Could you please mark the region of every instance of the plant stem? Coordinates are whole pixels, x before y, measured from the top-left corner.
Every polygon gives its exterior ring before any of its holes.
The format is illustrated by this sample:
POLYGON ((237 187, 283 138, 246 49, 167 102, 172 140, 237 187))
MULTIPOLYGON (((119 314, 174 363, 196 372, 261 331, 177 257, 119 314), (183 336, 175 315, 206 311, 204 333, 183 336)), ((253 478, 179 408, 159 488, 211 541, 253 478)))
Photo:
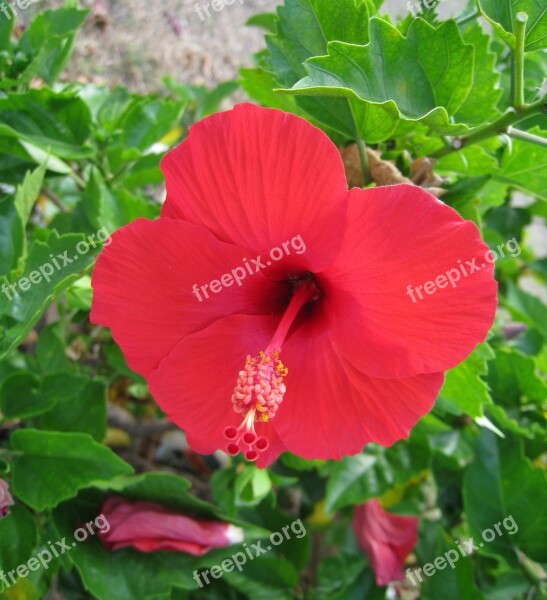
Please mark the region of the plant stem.
POLYGON ((516 139, 523 140, 543 147, 547 147, 547 138, 542 137, 528 132, 513 128, 511 125, 507 129, 507 135, 516 139))
POLYGON ((62 212, 66 213, 70 212, 68 208, 64 205, 59 197, 50 190, 48 188, 42 187, 41 191, 58 209, 62 212))
POLYGON ((356 142, 358 147, 361 165, 363 177, 363 180, 365 185, 369 184, 372 180, 371 178, 369 164, 366 145, 361 138, 357 138, 356 142))
POLYGON ((526 24, 528 20, 528 15, 524 12, 520 12, 516 15, 515 26, 515 50, 513 54, 513 79, 512 83, 513 91, 513 105, 516 110, 520 110, 525 106, 524 91, 524 65, 526 24))
POLYGON ((432 158, 441 158, 452 153, 500 134, 506 134, 510 126, 529 117, 543 112, 547 115, 547 101, 545 97, 536 102, 518 110, 511 108, 503 115, 489 125, 479 127, 469 133, 463 137, 454 139, 451 146, 442 148, 431 155, 432 158))
POLYGON ((348 100, 348 104, 352 117, 355 127, 355 138, 359 153, 362 172, 363 177, 363 181, 365 186, 372 182, 370 171, 368 158, 366 144, 361 138, 358 131, 357 121, 353 107, 350 100, 348 100))

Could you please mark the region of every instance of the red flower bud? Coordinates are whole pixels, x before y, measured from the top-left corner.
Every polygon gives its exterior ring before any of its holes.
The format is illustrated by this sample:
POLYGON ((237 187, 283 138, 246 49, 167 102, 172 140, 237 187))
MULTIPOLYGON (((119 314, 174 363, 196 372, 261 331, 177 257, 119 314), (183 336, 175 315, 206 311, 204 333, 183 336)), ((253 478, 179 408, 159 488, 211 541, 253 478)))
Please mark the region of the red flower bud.
POLYGON ((353 526, 360 548, 367 554, 376 576, 377 585, 384 586, 393 581, 399 581, 405 578, 403 568, 406 558, 413 550, 417 542, 417 535, 419 519, 414 517, 407 517, 391 514, 385 511, 377 499, 373 499, 355 508, 353 526))
POLYGON ((126 547, 131 547, 143 552, 151 552, 165 550, 186 553, 198 556, 204 554, 214 548, 224 547, 243 541, 243 530, 229 523, 196 519, 156 503, 144 501, 132 502, 120 497, 108 497, 103 505, 102 512, 110 527, 97 532, 106 550, 116 550, 126 547))

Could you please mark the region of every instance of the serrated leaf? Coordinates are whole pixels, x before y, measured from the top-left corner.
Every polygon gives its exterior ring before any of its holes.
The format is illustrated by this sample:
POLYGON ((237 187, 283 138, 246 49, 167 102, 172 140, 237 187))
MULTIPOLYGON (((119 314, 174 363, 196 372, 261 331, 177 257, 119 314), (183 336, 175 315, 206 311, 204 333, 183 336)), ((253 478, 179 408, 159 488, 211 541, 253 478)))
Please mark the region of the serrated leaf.
POLYGON ((494 26, 496 30, 504 40, 511 48, 515 48, 514 19, 518 12, 525 12, 528 16, 525 41, 525 51, 530 52, 543 49, 547 46, 547 6, 539 0, 479 0, 479 5, 482 13, 494 26))
POLYGON ((49 432, 22 428, 11 435, 11 446, 17 453, 13 460, 13 492, 35 510, 42 511, 56 506, 61 502, 77 495, 78 491, 95 483, 108 481, 116 477, 132 473, 133 469, 109 449, 93 440, 89 435, 77 433, 67 433, 49 432))
MULTIPOLYGON (((303 64, 309 57, 326 55, 328 42, 332 40, 340 40, 350 43, 364 44, 368 42, 368 20, 375 9, 367 0, 341 0, 335 3, 318 0, 286 0, 284 5, 277 8, 277 34, 266 36, 268 51, 264 59, 264 68, 272 73, 279 85, 289 88, 307 74, 303 64)), ((318 97, 313 98, 299 97, 295 100, 300 109, 319 122, 324 128, 335 131, 347 141, 355 139, 355 127, 348 101, 332 98, 318 97)), ((377 127, 381 121, 374 119, 377 127)))
POLYGON ((322 95, 349 99, 363 138, 370 141, 370 118, 363 117, 363 113, 372 110, 383 112, 383 129, 388 130, 386 123, 391 123, 391 134, 402 120, 421 122, 441 134, 461 134, 470 128, 466 125, 453 123, 452 119, 468 96, 473 84, 473 46, 464 43, 455 21, 445 21, 437 30, 421 18, 413 21, 405 38, 391 23, 373 17, 370 22, 370 43, 364 46, 331 41, 328 46, 329 56, 310 58, 305 64, 308 75, 284 93, 300 95, 322 95), (366 130, 361 131, 364 123, 366 130))

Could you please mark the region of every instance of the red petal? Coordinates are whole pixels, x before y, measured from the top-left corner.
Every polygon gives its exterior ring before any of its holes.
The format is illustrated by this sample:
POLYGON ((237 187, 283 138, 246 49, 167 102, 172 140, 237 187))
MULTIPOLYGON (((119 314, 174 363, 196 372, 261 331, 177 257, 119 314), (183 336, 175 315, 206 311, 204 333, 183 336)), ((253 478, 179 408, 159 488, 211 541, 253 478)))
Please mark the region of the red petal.
POLYGON ((361 549, 368 555, 376 575, 377 584, 381 586, 388 585, 391 581, 403 580, 405 576, 403 570, 405 560, 417 544, 419 519, 391 514, 385 511, 377 499, 373 499, 361 505, 356 507, 354 517, 353 528, 361 549))
POLYGON ((329 300, 335 340, 340 352, 360 370, 375 377, 406 377, 422 373, 445 371, 463 361, 486 336, 494 320, 497 302, 497 285, 493 276, 494 267, 484 259, 488 249, 475 225, 462 219, 455 211, 420 188, 407 184, 366 190, 352 189, 349 198, 349 225, 342 250, 333 268, 325 271, 325 293, 329 300), (465 277, 459 268, 474 259, 479 269, 465 277), (437 280, 443 288, 438 288, 430 295, 423 291, 424 283, 437 280), (414 291, 415 303, 407 291, 421 285, 422 300, 414 291), (453 280, 460 276, 454 287, 449 284, 445 274, 453 269, 453 280))
MULTIPOLYGON (((248 354, 255 355, 266 348, 279 320, 279 316, 258 316, 233 315, 219 320, 206 329, 184 339, 150 376, 149 381, 151 393, 170 420, 186 431, 188 443, 197 452, 209 454, 219 449, 224 450, 227 444, 223 434, 225 426, 240 426, 244 415, 235 413, 232 406, 231 399, 239 372, 243 367, 248 354)), ((270 444, 268 449, 261 454, 257 464, 264 467, 274 461, 284 449, 270 423, 256 423, 256 431, 259 436, 266 436, 270 444)))
POLYGON ((240 287, 234 283, 215 294, 209 292, 209 299, 200 292, 201 302, 192 291, 194 284, 202 286, 241 266, 243 257, 250 257, 241 248, 220 242, 204 228, 180 220, 162 219, 155 221, 140 219, 114 233, 110 245, 103 250, 94 269, 92 280, 94 295, 91 317, 92 322, 107 326, 122 349, 130 367, 146 377, 185 335, 204 328, 221 316, 240 312, 253 314, 273 312, 280 309, 286 301, 286 290, 283 284, 268 281, 261 272, 247 276, 240 287))
POLYGON ((325 134, 303 119, 277 110, 261 108, 250 104, 240 104, 230 111, 210 116, 191 127, 189 136, 183 143, 167 155, 162 164, 166 180, 168 197, 161 216, 184 219, 208 227, 219 239, 230 241, 255 252, 267 252, 300 235, 308 250, 298 257, 293 250, 290 259, 284 259, 284 267, 293 266, 301 270, 315 271, 331 261, 339 247, 344 225, 347 187, 342 159, 338 150, 325 134))
POLYGON ((306 459, 339 459, 346 455, 359 453, 368 442, 375 442, 387 446, 407 436, 418 420, 431 409, 445 377, 441 372, 401 379, 377 379, 361 373, 340 356, 337 344, 325 325, 324 307, 300 327, 286 343, 280 356, 289 372, 285 380, 287 388, 284 401, 272 423, 288 450, 306 459))

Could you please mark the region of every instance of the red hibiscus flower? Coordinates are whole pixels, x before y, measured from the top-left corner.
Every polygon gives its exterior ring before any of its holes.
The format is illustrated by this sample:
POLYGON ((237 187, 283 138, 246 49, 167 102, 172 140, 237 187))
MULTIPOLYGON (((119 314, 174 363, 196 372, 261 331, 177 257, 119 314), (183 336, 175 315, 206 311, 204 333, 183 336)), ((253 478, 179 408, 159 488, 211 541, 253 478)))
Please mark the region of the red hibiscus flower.
POLYGON ((10 514, 10 506, 13 506, 14 502, 9 492, 9 487, 6 481, 0 478, 0 520, 10 514))
POLYGON ((340 152, 324 133, 300 118, 278 111, 244 104, 196 123, 183 143, 167 155, 162 164, 167 184, 167 198, 159 221, 138 220, 116 232, 98 260, 93 275, 94 298, 91 320, 109 327, 132 369, 146 377, 153 395, 168 417, 186 431, 190 446, 206 455, 220 448, 267 466, 287 449, 307 459, 336 459, 359 452, 371 440, 387 446, 407 435, 418 419, 431 409, 443 381, 443 372, 464 360, 487 333, 494 319, 497 289, 491 263, 453 285, 413 302, 406 291, 488 252, 475 225, 420 188, 406 185, 348 191, 340 152))
POLYGON ((97 532, 101 541, 107 550, 116 550, 126 547, 131 547, 142 552, 150 552, 165 550, 186 553, 198 556, 204 554, 214 548, 225 547, 243 541, 243 530, 228 523, 195 519, 176 512, 156 503, 140 501, 131 502, 119 497, 108 497, 102 507, 102 512, 109 525, 109 529, 97 532))
POLYGON ((418 539, 418 529, 419 519, 391 514, 385 511, 377 499, 373 499, 355 508, 353 524, 353 528, 360 547, 367 554, 376 576, 376 581, 379 586, 384 586, 393 581, 402 581, 405 577, 403 569, 406 558, 413 551, 418 539))

